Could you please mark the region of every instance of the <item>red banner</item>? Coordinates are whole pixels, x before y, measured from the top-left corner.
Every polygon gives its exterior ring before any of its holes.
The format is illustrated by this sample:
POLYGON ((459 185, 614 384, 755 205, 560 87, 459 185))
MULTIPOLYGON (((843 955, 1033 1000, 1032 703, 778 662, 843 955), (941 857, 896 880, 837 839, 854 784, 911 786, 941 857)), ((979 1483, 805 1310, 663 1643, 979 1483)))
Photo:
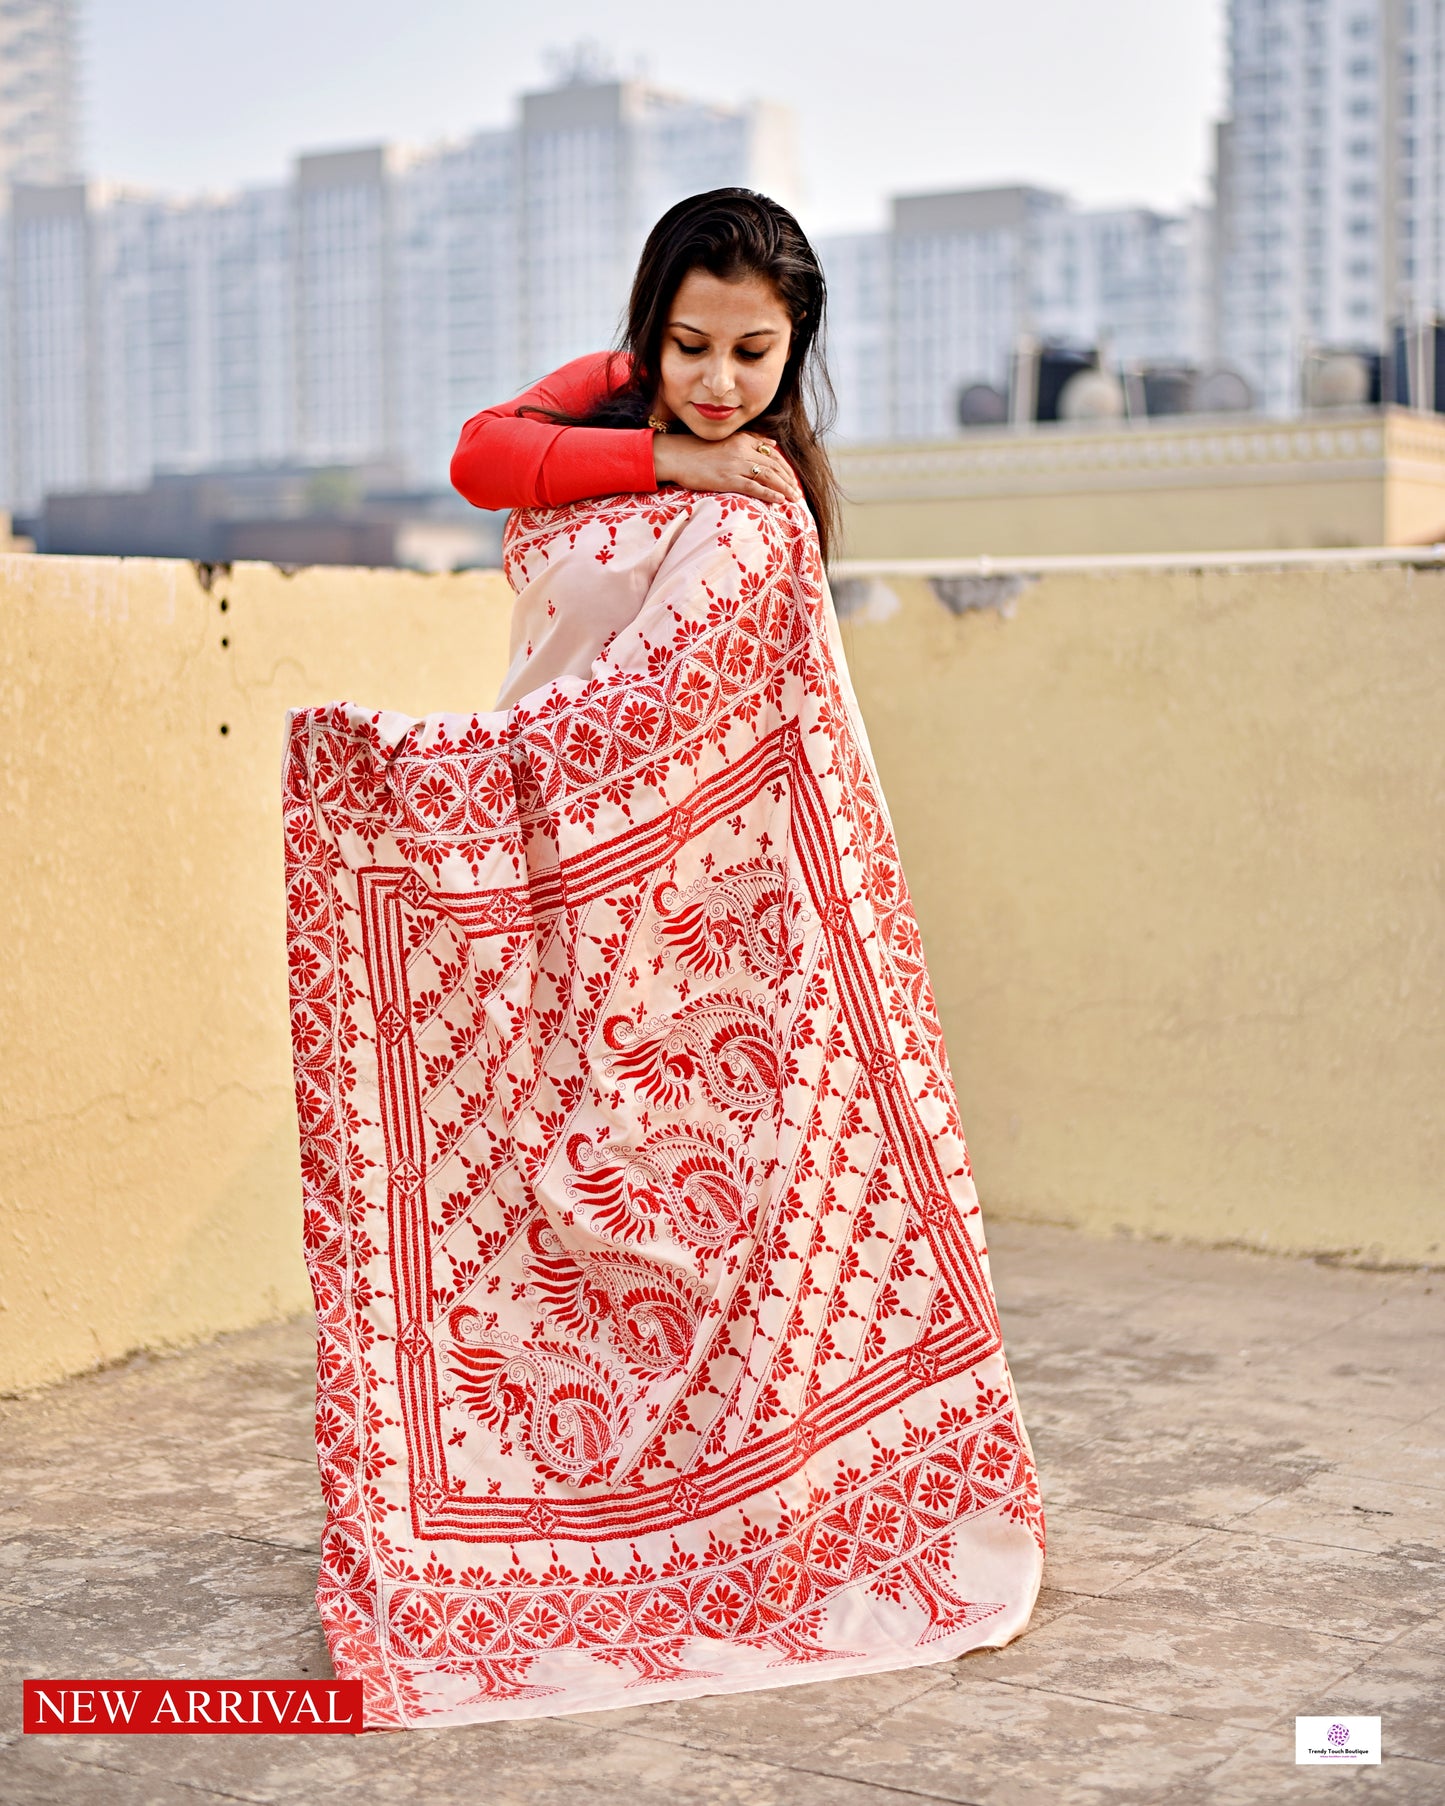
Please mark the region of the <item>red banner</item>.
POLYGON ((28 1679, 23 1682, 23 1730, 29 1734, 353 1734, 362 1730, 360 1680, 284 1680, 28 1679))

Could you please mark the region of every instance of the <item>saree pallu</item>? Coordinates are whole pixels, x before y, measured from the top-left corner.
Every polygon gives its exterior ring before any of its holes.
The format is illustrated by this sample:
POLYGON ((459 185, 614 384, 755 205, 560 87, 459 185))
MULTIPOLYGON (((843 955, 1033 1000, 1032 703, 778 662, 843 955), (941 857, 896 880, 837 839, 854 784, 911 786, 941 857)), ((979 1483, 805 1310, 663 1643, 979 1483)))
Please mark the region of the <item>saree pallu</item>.
POLYGON ((675 492, 514 514, 506 538, 517 656, 498 710, 415 719, 340 703, 292 714, 284 779, 291 992, 307 1257, 319 1324, 316 1440, 327 1513, 317 1598, 337 1675, 363 1681, 368 1727, 442 1725, 723 1693, 928 1663, 1013 1640, 1027 1625, 1041 1579, 1045 1527, 1034 1465, 1002 1347, 981 1220, 916 922, 845 664, 811 521, 802 507, 675 492))

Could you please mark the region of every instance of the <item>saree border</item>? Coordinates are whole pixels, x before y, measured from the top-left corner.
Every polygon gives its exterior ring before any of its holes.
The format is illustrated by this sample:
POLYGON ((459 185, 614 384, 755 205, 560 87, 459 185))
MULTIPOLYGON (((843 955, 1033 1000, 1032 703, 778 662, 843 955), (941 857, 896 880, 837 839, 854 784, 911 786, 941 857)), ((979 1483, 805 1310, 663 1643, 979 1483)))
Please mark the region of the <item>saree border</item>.
POLYGON ((363 867, 357 873, 363 950, 378 1026, 376 1045, 387 1177, 388 1242, 397 1318, 396 1383, 407 1455, 412 1529, 417 1536, 490 1543, 536 1538, 598 1542, 678 1528, 721 1511, 789 1478, 819 1451, 920 1392, 965 1373, 1003 1346, 992 1295, 895 1051, 886 1013, 844 885, 826 799, 803 750, 800 729, 791 721, 764 738, 744 759, 698 785, 682 803, 540 873, 529 887, 448 893, 429 888, 412 867, 363 867), (433 1324, 425 1130, 401 925, 401 900, 446 913, 470 938, 514 932, 648 877, 667 855, 782 777, 794 801, 794 844, 810 901, 821 920, 856 1056, 869 1075, 886 1149, 901 1173, 943 1283, 966 1319, 887 1356, 825 1396, 793 1423, 677 1480, 629 1488, 624 1496, 581 1498, 477 1497, 459 1493, 446 1461, 433 1324))

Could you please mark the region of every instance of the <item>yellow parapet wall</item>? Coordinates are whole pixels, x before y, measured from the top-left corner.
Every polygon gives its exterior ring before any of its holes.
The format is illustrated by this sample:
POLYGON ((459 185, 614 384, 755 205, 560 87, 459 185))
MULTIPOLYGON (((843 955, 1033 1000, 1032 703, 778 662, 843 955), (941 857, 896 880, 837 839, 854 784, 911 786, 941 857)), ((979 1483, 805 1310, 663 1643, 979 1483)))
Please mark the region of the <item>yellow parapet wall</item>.
POLYGON ((923 931, 986 1213, 1376 1263, 1445 1261, 1445 571, 1362 562, 1166 571, 1115 566, 1067 574, 962 577, 939 585, 952 610, 922 580, 858 582, 843 631, 923 931))
POLYGON ((143 1348, 184 1341, 304 1309, 309 1297, 299 1244, 299 1188, 286 1004, 279 788, 285 710, 340 698, 420 713, 490 702, 505 667, 510 593, 496 573, 431 578, 402 572, 238 566, 206 587, 186 562, 9 556, 0 559, 5 929, 0 955, 4 1087, 0 1141, 0 1389, 43 1382, 143 1348))
MULTIPOLYGON (((1377 566, 1364 554, 1358 568, 1058 573, 927 582, 886 576, 847 587, 845 636, 923 926, 987 1213, 1379 1262, 1440 1261, 1445 1047, 1445 728, 1437 699, 1445 655, 1445 572, 1377 566)), ((37 1384, 143 1348, 174 1344, 305 1308, 283 957, 278 778, 285 709, 342 697, 415 713, 486 705, 504 668, 509 598, 502 578, 239 566, 207 584, 185 563, 0 557, 6 924, 0 963, 5 1081, 0 1129, 0 1390, 37 1384)))

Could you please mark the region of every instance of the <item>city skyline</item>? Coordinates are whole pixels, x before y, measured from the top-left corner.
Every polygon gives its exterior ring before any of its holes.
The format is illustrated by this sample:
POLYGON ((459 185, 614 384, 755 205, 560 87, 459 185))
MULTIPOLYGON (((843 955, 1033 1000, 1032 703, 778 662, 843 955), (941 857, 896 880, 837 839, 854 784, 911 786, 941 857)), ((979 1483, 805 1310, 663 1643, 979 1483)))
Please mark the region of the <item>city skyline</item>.
POLYGON ((1206 196, 1209 170, 1209 124, 1225 103, 1222 0, 1183 0, 1164 18, 1140 0, 1120 0, 1081 37, 1063 0, 1042 0, 1024 47, 1015 28, 978 7, 917 2, 901 15, 907 28, 881 43, 867 36, 861 7, 835 9, 826 42, 814 43, 816 12, 792 0, 771 7, 767 32, 746 23, 708 38, 674 29, 642 41, 633 11, 611 3, 550 6, 543 18, 476 18, 441 0, 418 0, 402 19, 384 0, 362 0, 347 9, 343 33, 336 6, 259 0, 242 15, 200 15, 169 0, 90 0, 86 9, 86 168, 95 177, 182 195, 281 181, 294 154, 383 141, 421 146, 513 123, 516 94, 552 85, 548 53, 589 37, 605 46, 614 66, 678 93, 703 93, 727 106, 758 98, 789 106, 797 116, 803 161, 802 216, 810 231, 828 233, 881 225, 890 194, 1018 182, 1066 187, 1088 205, 1145 205, 1172 211, 1206 196), (229 71, 226 89, 212 80, 217 65, 229 71), (242 106, 225 104, 227 91, 245 95, 242 106))
MULTIPOLYGON (((680 196, 735 182, 791 200, 797 175, 793 116, 764 102, 738 110, 575 69, 558 86, 522 96, 518 126, 410 155, 380 145, 298 156, 286 182, 208 198, 139 194, 105 183, 16 188, 4 256, 12 346, 3 492, 24 510, 51 493, 139 487, 158 472, 337 462, 391 472, 384 481, 443 489, 458 421, 551 368, 612 341, 635 259, 652 220, 680 196)), ((1208 211, 1089 210, 1061 191, 1012 187, 894 198, 886 231, 816 238, 831 290, 827 336, 842 438, 934 437, 955 431, 964 388, 1001 395, 1012 350, 1030 332, 1081 343, 1102 335, 1128 365, 1197 363, 1210 353, 1208 211)))
POLYGON ((794 166, 790 116, 764 104, 736 111, 627 83, 572 83, 525 96, 517 125, 409 157, 380 145, 297 156, 285 182, 204 198, 134 193, 103 182, 16 186, 0 248, 0 307, 9 331, 0 390, 7 417, 0 435, 0 497, 24 511, 52 493, 143 486, 155 473, 298 462, 368 466, 387 483, 443 489, 459 421, 542 371, 612 340, 630 272, 652 220, 683 195, 733 183, 786 194, 794 166))
MULTIPOLYGON (((790 107, 612 77, 613 61, 597 48, 554 60, 548 83, 512 96, 508 124, 410 146, 392 139, 294 154, 283 179, 229 190, 135 189, 108 179, 14 188, 1 257, 7 330, 5 493, 25 508, 53 489, 137 486, 152 474, 287 460, 389 468, 400 481, 442 489, 458 420, 572 358, 613 342, 636 256, 653 220, 681 195, 739 182, 798 207, 800 123, 790 107)), ((1095 203, 1073 183, 980 183, 893 191, 886 223, 848 232, 811 231, 830 282, 828 344, 841 440, 940 439, 968 425, 1070 418, 1054 388, 1035 391, 1037 347, 1052 344, 1050 370, 1099 364, 1091 408, 1136 416, 1194 408, 1258 406, 1283 418, 1323 397, 1432 402, 1441 392, 1445 252, 1441 9, 1376 0, 1229 0, 1230 104, 1216 131, 1217 177, 1209 196, 1175 209, 1095 203)), ((22 0, 27 12, 62 18, 76 0, 22 0)), ((75 114, 73 82, 52 103, 58 121, 75 114)))

